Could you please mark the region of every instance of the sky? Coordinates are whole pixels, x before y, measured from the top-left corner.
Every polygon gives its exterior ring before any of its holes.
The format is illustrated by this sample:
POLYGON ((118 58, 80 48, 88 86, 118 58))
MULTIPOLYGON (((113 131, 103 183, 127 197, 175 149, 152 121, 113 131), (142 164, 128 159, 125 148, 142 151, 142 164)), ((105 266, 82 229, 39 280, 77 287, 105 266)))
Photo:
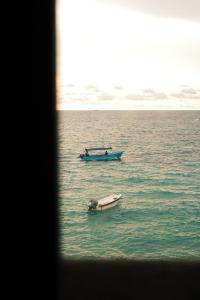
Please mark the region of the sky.
POLYGON ((200 0, 194 0, 97 0, 56 0, 56 48, 57 69, 56 73, 57 105, 57 110, 105 110, 109 109, 158 110, 164 109, 171 110, 200 110, 200 0))

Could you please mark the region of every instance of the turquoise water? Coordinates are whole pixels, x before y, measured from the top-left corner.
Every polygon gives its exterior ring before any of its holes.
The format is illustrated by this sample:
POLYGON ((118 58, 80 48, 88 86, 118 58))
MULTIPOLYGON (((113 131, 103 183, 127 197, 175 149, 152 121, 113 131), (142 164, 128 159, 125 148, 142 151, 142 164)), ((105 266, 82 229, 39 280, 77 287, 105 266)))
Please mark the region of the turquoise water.
POLYGON ((60 254, 67 258, 80 259, 124 258, 135 259, 179 259, 191 260, 200 258, 200 111, 63 111, 58 113, 58 171, 60 242, 60 254), (85 147, 97 147, 99 146, 111 146, 116 150, 121 150, 125 151, 121 161, 93 161, 89 162, 81 161, 78 157, 85 147), (91 199, 99 199, 114 193, 121 193, 123 197, 119 205, 104 212, 87 212, 87 202, 91 199))

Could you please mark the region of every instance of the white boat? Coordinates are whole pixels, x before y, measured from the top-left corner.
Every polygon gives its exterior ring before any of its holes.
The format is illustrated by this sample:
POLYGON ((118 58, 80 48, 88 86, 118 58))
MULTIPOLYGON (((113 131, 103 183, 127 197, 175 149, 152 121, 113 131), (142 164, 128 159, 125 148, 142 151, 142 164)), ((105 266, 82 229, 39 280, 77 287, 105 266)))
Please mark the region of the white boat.
POLYGON ((100 211, 105 210, 109 208, 113 207, 117 205, 119 201, 122 196, 121 194, 114 194, 99 200, 90 200, 88 204, 88 210, 90 211, 94 210, 95 211, 100 211))

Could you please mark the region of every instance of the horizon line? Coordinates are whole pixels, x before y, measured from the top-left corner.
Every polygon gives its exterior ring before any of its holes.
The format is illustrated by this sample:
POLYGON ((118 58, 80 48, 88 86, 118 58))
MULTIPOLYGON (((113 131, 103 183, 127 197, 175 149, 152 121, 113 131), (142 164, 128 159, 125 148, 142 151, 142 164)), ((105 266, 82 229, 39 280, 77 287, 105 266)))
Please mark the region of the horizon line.
POLYGON ((200 109, 195 109, 195 108, 193 109, 56 109, 56 112, 61 111, 200 111, 200 109))

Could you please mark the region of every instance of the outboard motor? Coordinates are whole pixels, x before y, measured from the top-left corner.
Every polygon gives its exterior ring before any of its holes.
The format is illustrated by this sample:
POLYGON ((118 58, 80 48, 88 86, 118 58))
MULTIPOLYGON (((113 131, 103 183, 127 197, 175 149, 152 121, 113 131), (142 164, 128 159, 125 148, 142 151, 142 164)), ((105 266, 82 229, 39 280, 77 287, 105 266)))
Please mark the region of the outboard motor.
POLYGON ((90 202, 89 200, 88 209, 89 210, 97 209, 96 208, 98 204, 98 201, 96 200, 91 200, 90 202))

